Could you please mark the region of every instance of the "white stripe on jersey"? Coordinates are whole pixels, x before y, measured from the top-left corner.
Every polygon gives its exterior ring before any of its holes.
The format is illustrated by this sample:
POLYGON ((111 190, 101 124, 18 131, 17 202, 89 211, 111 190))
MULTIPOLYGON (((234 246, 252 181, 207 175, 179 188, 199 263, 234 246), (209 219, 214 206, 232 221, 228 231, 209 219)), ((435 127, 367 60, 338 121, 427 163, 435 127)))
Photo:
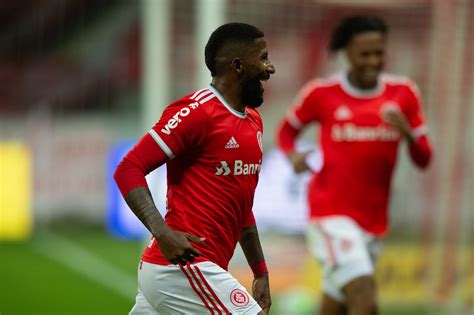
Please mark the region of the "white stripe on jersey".
POLYGON ((203 104, 211 99, 215 97, 215 96, 216 95, 212 94, 210 95, 204 99, 198 102, 201 104, 203 104))
POLYGON ((391 74, 387 73, 383 73, 381 76, 382 81, 386 83, 387 84, 397 84, 407 86, 412 91, 416 98, 420 101, 421 99, 421 94, 419 89, 416 83, 409 78, 405 76, 391 74))
POLYGON ((413 135, 415 138, 419 138, 419 137, 427 134, 427 129, 426 125, 423 124, 413 129, 413 135))
POLYGON ((172 159, 175 157, 173 152, 171 150, 162 139, 156 132, 155 130, 151 129, 150 129, 148 133, 150 134, 158 145, 169 158, 172 159))
POLYGON ((292 110, 289 114, 288 112, 287 119, 288 123, 295 129, 299 130, 300 129, 303 127, 303 124, 292 110))
POLYGON ((191 97, 191 99, 198 101, 204 97, 212 93, 213 92, 207 89, 206 88, 203 92, 198 94, 197 96, 191 97))
POLYGON ((197 91, 189 98, 193 99, 199 94, 204 91, 208 89, 207 88, 203 88, 203 89, 197 91))

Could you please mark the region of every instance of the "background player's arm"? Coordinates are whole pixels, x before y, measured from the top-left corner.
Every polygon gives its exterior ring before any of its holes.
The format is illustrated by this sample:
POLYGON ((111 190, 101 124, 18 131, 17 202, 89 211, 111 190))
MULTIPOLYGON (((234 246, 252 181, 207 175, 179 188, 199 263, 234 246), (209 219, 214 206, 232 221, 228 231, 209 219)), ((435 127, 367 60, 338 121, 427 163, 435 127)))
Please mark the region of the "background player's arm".
POLYGON ((389 107, 382 113, 384 120, 395 128, 400 134, 408 142, 410 155, 413 161, 418 167, 423 168, 427 167, 431 159, 432 153, 431 145, 427 135, 423 116, 421 112, 421 102, 418 96, 417 89, 415 86, 414 88, 408 90, 407 103, 408 105, 403 112, 397 107, 389 107))
POLYGON ((406 117, 399 109, 395 108, 389 108, 383 112, 383 116, 384 120, 397 130, 402 137, 407 140, 409 144, 415 143, 416 139, 406 117))
POLYGON ((317 106, 315 106, 317 97, 315 91, 315 82, 310 82, 300 91, 296 98, 295 104, 291 110, 281 122, 277 132, 277 141, 280 148, 287 156, 292 164, 295 172, 300 173, 310 169, 310 167, 307 162, 307 158, 313 152, 298 152, 296 149, 296 140, 301 132, 307 124, 317 119, 317 106))
POLYGON ((254 274, 254 279, 252 287, 253 297, 262 308, 265 314, 268 314, 271 304, 271 300, 269 282, 268 271, 266 266, 263 252, 259 238, 258 231, 256 225, 252 225, 243 229, 239 242, 248 262, 252 269, 254 274))

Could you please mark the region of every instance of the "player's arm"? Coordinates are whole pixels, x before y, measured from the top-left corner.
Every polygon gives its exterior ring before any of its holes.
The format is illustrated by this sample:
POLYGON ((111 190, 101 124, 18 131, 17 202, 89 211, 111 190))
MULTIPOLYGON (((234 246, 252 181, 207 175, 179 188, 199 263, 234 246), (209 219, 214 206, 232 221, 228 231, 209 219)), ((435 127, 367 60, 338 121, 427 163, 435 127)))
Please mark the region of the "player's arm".
POLYGON ((308 162, 311 159, 314 152, 298 152, 296 149, 296 140, 301 132, 307 124, 317 119, 317 108, 315 111, 315 105, 317 97, 315 90, 315 82, 310 82, 301 90, 297 96, 293 106, 289 113, 287 114, 281 122, 277 131, 277 144, 282 151, 286 154, 293 166, 296 173, 300 173, 305 171, 311 169, 308 162))
POLYGON ((188 261, 194 261, 194 256, 200 256, 199 252, 192 246, 191 242, 199 242, 205 239, 182 232, 172 230, 166 223, 154 203, 145 178, 147 174, 164 164, 167 160, 182 153, 188 147, 193 144, 200 133, 194 125, 194 136, 181 135, 189 131, 193 124, 199 124, 202 117, 198 114, 182 123, 182 128, 176 128, 173 133, 166 133, 169 137, 164 139, 158 133, 180 108, 165 111, 160 120, 135 146, 123 159, 114 173, 114 178, 125 200, 132 211, 153 235, 166 259, 174 264, 184 264, 188 261))
POLYGON ((386 121, 393 126, 408 143, 409 147, 409 151, 411 158, 416 165, 421 168, 426 168, 431 160, 432 154, 432 149, 426 130, 427 130, 421 109, 421 102, 415 85, 407 91, 407 105, 403 111, 395 107, 389 107, 383 112, 383 116, 386 121))
POLYGON ((253 296, 254 298, 264 311, 264 314, 268 314, 271 304, 268 270, 265 261, 263 252, 258 233, 257 226, 254 224, 247 227, 242 231, 239 242, 249 265, 254 273, 254 278, 252 288, 253 296))
POLYGON ((195 257, 200 256, 200 252, 192 246, 191 242, 200 242, 205 240, 184 232, 174 231, 170 229, 154 204, 151 194, 148 188, 144 187, 138 187, 133 189, 126 195, 125 200, 134 213, 153 235, 159 246, 161 251, 167 260, 174 264, 180 264, 185 265, 187 261, 193 262, 195 257))
POLYGON ((432 156, 432 150, 430 142, 427 135, 421 135, 416 138, 415 142, 411 143, 409 146, 410 155, 414 163, 421 168, 425 168, 428 166, 432 156))

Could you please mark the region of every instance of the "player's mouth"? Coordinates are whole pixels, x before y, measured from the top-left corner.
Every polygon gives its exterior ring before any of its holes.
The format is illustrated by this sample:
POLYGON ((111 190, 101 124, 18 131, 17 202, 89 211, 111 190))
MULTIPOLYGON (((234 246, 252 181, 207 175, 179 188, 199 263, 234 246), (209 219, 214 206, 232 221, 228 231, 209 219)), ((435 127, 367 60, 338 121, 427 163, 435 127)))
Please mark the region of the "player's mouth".
POLYGON ((264 87, 265 86, 267 81, 269 80, 270 76, 271 75, 268 75, 263 78, 259 80, 260 86, 261 91, 263 92, 265 90, 264 87))
POLYGON ((371 87, 375 85, 376 85, 380 71, 379 69, 371 68, 367 69, 363 69, 359 74, 360 79, 366 87, 371 87))
POLYGON ((376 79, 378 76, 380 71, 377 69, 372 68, 370 69, 364 69, 362 73, 363 77, 370 80, 371 79, 376 79))

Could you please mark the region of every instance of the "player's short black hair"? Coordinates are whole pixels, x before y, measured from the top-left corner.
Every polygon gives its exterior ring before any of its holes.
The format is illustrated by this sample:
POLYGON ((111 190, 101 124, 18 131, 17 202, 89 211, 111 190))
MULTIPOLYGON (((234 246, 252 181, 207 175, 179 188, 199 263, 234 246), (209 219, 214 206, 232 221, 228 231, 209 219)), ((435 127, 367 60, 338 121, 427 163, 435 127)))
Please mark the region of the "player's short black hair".
POLYGON ((386 35, 388 28, 384 21, 380 18, 376 16, 370 15, 353 15, 343 19, 333 32, 330 40, 329 47, 330 51, 333 52, 345 48, 349 42, 350 42, 354 35, 358 34, 363 32, 374 31, 382 33, 382 35, 386 35))
POLYGON ((256 39, 264 37, 264 33, 256 27, 252 25, 243 23, 238 23, 234 22, 225 24, 217 28, 211 35, 205 47, 205 61, 206 65, 210 71, 213 77, 216 73, 216 65, 215 61, 220 49, 229 43, 253 43, 256 39))

